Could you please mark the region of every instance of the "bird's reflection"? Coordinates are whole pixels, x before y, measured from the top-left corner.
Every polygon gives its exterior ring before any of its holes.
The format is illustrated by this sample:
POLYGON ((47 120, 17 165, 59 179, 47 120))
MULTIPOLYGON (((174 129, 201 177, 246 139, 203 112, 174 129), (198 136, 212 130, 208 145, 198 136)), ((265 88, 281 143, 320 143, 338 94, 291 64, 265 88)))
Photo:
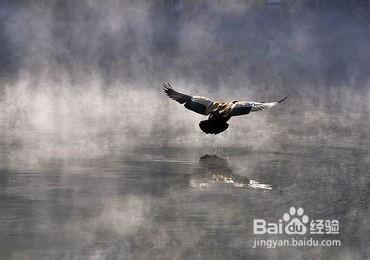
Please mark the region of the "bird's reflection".
POLYGON ((228 160, 218 156, 219 155, 211 155, 207 154, 199 158, 199 164, 200 168, 196 173, 189 176, 190 185, 194 188, 202 188, 207 187, 211 184, 216 183, 230 184, 236 187, 244 187, 256 189, 271 190, 273 186, 268 184, 263 184, 249 178, 235 174, 228 164, 228 160))

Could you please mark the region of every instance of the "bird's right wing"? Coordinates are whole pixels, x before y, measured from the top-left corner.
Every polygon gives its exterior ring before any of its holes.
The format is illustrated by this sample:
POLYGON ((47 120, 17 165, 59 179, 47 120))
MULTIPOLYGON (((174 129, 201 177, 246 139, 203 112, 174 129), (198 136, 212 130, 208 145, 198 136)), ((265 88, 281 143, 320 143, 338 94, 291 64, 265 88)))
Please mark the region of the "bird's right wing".
POLYGON ((284 101, 287 97, 284 97, 284 98, 278 101, 274 102, 262 102, 244 101, 240 101, 235 103, 233 109, 232 116, 248 114, 250 112, 254 112, 262 110, 271 108, 284 101))
POLYGON ((195 112, 203 115, 207 115, 208 113, 208 109, 214 102, 211 100, 207 98, 196 96, 192 96, 181 93, 174 90, 169 83, 163 85, 163 89, 166 94, 172 99, 173 99, 181 104, 184 104, 185 108, 186 108, 195 112))
POLYGON ((253 112, 271 108, 275 106, 279 103, 283 102, 287 97, 285 96, 284 98, 278 101, 274 102, 249 102, 251 105, 252 106, 251 111, 253 112))

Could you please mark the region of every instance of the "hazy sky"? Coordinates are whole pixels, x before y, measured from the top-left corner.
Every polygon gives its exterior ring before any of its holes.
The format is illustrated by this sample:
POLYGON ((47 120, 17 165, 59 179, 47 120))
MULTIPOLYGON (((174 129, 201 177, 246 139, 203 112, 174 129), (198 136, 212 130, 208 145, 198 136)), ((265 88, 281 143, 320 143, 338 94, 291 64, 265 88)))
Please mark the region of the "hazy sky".
POLYGON ((340 9, 318 10, 298 5, 289 9, 273 6, 253 5, 239 1, 207 3, 203 1, 110 1, 1 1, 1 39, 4 44, 1 50, 1 73, 4 78, 17 77, 23 70, 34 75, 46 73, 48 77, 55 77, 55 74, 66 74, 73 79, 95 74, 110 83, 114 80, 148 82, 179 78, 208 86, 229 87, 234 83, 240 83, 246 80, 261 84, 273 82, 289 81, 314 84, 320 82, 328 85, 349 84, 364 85, 368 78, 367 71, 370 65, 366 53, 370 52, 369 39, 369 20, 358 11, 346 12, 340 9))
MULTIPOLYGON (((124 147, 141 142, 164 145, 179 144, 234 144, 243 143, 257 145, 276 142, 299 124, 305 130, 315 125, 316 141, 320 142, 324 134, 330 136, 331 123, 340 125, 339 129, 344 131, 355 123, 364 126, 365 113, 369 112, 370 26, 366 8, 342 6, 320 8, 298 5, 289 7, 269 6, 253 1, 120 1, 116 0, 96 1, 2 1, 0 5, 0 39, 3 44, 0 51, 1 109, 2 138, 5 144, 17 147, 48 147, 56 154, 65 144, 69 149, 108 150, 117 143, 124 147), (177 89, 186 93, 208 96, 214 99, 270 101, 288 95, 288 101, 276 110, 231 121, 231 128, 217 139, 206 136, 197 128, 202 117, 185 110, 180 105, 165 98, 161 92, 161 84, 169 81, 177 89), (322 117, 329 118, 329 125, 321 129, 318 122, 325 123, 322 117)), ((358 132, 356 141, 362 140, 358 132)))

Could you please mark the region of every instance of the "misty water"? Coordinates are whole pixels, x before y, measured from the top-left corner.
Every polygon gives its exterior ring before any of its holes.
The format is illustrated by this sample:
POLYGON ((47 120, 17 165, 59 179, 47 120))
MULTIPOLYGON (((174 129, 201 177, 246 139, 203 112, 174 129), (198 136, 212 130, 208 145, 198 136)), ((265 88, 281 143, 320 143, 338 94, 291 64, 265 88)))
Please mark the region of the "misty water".
MULTIPOLYGON (((210 147, 192 148, 147 146, 134 148, 118 155, 83 159, 79 158, 64 160, 55 158, 34 162, 20 159, 15 166, 3 161, 1 172, 0 209, 1 257, 41 259, 60 258, 72 259, 89 258, 124 259, 129 257, 143 259, 223 259, 228 258, 239 259, 284 259, 288 258, 358 259, 368 253, 369 176, 365 172, 368 168, 368 150, 364 149, 314 145, 287 145, 282 149, 258 149, 250 147, 210 147), (253 228, 253 218, 264 218, 270 221, 278 220, 291 206, 303 207, 309 217, 319 219, 336 219, 340 221, 340 235, 316 235, 321 239, 341 239, 341 247, 282 247, 274 249, 252 248, 253 228)), ((275 238, 287 238, 286 235, 276 235, 275 238)))

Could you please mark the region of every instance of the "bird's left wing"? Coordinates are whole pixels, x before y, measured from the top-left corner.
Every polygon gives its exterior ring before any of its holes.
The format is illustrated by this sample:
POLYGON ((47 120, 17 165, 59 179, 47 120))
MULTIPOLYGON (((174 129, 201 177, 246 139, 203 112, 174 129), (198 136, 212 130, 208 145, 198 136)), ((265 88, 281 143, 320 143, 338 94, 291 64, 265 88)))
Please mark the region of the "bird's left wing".
POLYGON ((214 102, 211 100, 207 98, 196 96, 192 96, 181 93, 174 90, 169 83, 163 85, 163 89, 164 91, 168 96, 181 104, 184 104, 185 108, 186 108, 195 112, 203 115, 207 115, 208 113, 208 109, 214 102))
POLYGON ((244 101, 240 101, 235 103, 233 107, 232 116, 248 114, 250 112, 254 112, 262 110, 271 108, 284 101, 287 97, 284 97, 284 98, 278 101, 274 102, 262 102, 244 101))

